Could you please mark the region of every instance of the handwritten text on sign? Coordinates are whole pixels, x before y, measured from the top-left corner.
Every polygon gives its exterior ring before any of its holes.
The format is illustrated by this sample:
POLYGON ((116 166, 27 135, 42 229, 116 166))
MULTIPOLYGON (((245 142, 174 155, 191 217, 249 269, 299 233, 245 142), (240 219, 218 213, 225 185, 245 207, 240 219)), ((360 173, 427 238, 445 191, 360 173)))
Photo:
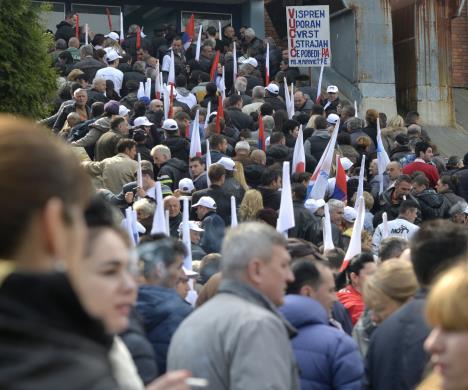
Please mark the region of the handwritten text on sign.
POLYGON ((321 5, 323 6, 296 6, 286 7, 288 45, 289 59, 289 66, 299 67, 320 66, 323 60, 325 66, 330 66, 331 60, 330 38, 329 15, 329 6, 321 5))

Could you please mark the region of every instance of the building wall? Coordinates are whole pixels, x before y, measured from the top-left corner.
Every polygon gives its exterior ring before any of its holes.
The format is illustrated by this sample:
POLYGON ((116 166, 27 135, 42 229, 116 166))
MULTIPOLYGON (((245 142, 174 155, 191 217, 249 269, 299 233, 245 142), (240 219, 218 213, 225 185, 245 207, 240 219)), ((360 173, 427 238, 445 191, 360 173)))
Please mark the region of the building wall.
POLYGON ((466 8, 464 8, 462 15, 453 19, 452 20, 452 33, 451 37, 452 43, 452 59, 453 87, 468 88, 468 17, 466 8))

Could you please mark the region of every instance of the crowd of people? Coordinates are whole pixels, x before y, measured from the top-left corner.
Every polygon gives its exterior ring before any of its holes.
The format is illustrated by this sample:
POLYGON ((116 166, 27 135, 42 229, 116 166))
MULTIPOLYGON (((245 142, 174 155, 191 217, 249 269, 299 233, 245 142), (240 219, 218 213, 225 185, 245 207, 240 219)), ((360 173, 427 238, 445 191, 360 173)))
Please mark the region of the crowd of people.
POLYGON ((33 388, 182 390, 191 388, 228 389, 468 389, 468 373, 463 364, 468 349, 468 310, 463 303, 468 294, 468 155, 442 158, 417 112, 391 118, 371 108, 360 118, 355 106, 340 95, 338 86, 329 85, 318 96, 308 76, 288 66, 288 51, 278 49, 272 39, 259 39, 252 28, 207 28, 197 49, 195 38, 189 43, 169 25, 145 38, 138 25, 131 25, 123 41, 117 32, 88 36, 92 44, 84 44, 84 34, 76 34, 76 15, 70 15, 58 25, 50 63, 59 71, 59 87, 51 116, 36 124, 6 116, 0 117, 0 197, 5 199, 0 225, 3 235, 0 252, 0 388, 33 388), (325 157, 332 152, 333 162, 323 195, 318 199, 313 196, 325 157), (279 228, 287 199, 290 194, 294 225, 285 231, 279 228), (304 163, 294 166, 298 144, 303 149, 304 163), (389 157, 382 168, 382 152, 389 157))

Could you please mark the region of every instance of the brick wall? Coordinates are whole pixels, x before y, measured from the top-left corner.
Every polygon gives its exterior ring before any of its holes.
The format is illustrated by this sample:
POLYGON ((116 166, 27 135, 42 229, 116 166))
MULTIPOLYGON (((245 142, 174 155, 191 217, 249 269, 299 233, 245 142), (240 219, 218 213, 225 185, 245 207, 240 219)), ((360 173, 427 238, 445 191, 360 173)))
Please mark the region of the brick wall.
POLYGON ((453 80, 453 87, 468 88, 468 20, 466 8, 465 7, 462 16, 452 19, 452 58, 453 80))
POLYGON ((266 8, 265 9, 264 15, 265 31, 265 37, 272 37, 277 44, 281 44, 277 33, 275 27, 274 27, 269 14, 266 8))

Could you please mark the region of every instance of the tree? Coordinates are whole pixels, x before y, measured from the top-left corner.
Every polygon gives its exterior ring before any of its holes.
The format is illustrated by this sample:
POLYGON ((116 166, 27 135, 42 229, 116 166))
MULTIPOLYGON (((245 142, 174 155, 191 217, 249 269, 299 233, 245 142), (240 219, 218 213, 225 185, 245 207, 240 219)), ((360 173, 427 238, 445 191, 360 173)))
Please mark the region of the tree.
POLYGON ((0 112, 7 112, 32 118, 37 119, 47 116, 49 110, 48 103, 57 89, 57 74, 51 63, 51 59, 48 53, 48 48, 54 40, 50 35, 45 33, 38 16, 38 9, 32 5, 30 0, 1 0, 0 5, 0 112))

